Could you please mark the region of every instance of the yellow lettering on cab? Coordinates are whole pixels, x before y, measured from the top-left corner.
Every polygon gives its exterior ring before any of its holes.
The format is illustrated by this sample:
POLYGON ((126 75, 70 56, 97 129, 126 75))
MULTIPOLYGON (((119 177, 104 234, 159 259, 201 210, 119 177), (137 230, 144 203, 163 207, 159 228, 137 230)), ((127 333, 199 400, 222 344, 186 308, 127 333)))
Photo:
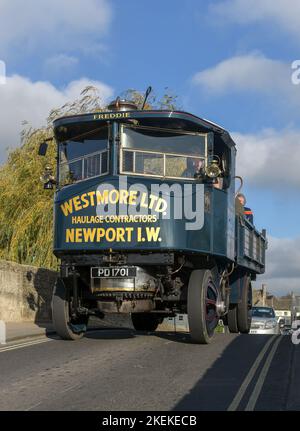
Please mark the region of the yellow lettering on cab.
POLYGON ((61 208, 65 216, 67 216, 73 212, 73 207, 72 200, 68 200, 70 201, 67 201, 60 205, 61 208))

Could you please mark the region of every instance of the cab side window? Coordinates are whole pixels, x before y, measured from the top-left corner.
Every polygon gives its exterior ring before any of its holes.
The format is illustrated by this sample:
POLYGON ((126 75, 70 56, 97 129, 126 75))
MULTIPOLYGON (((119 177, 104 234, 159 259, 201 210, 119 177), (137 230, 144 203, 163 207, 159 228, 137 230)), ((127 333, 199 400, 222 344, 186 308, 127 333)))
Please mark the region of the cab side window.
POLYGON ((223 145, 217 145, 215 148, 214 153, 217 157, 219 160, 219 165, 222 171, 222 176, 218 178, 217 182, 215 187, 219 189, 225 190, 226 189, 230 186, 231 176, 231 161, 230 150, 227 146, 223 145))

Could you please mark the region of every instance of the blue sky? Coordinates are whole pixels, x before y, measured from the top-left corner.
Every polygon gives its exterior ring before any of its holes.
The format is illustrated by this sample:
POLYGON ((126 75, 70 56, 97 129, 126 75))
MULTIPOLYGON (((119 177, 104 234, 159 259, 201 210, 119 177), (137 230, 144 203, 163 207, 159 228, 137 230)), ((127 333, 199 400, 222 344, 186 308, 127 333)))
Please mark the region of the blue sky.
POLYGON ((0 86, 0 96, 9 108, 0 121, 0 149, 1 161, 5 160, 4 147, 18 145, 15 122, 26 118, 35 125, 41 125, 49 109, 76 96, 83 85, 91 82, 97 84, 105 102, 128 88, 145 90, 150 84, 159 96, 166 87, 179 96, 179 103, 184 109, 222 125, 230 131, 237 142, 239 157, 238 173, 244 176, 248 204, 253 208, 258 226, 267 228, 270 236, 270 264, 266 279, 271 290, 283 293, 291 288, 300 293, 300 226, 299 222, 300 152, 300 127, 299 123, 300 85, 293 85, 291 63, 300 57, 300 2, 296 0, 218 0, 211 1, 193 0, 65 0, 26 1, 26 10, 21 0, 0 0, 0 59, 5 61, 7 70, 7 85, 0 86), (279 261, 290 270, 288 274, 283 270, 280 276, 276 270, 279 261), (283 288, 283 281, 287 276, 290 282, 283 288))

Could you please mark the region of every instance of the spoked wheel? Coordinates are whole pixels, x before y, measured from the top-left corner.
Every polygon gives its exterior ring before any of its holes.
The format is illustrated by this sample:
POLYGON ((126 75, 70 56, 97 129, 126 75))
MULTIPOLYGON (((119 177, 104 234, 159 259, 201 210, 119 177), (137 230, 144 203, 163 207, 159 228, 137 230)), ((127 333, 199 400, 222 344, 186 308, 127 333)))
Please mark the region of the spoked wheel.
POLYGON ((231 304, 228 311, 227 318, 228 326, 230 333, 239 333, 238 323, 237 316, 237 304, 231 304))
POLYGON ((52 317, 54 328, 58 335, 62 338, 66 340, 77 340, 83 337, 86 331, 88 322, 88 316, 83 316, 75 319, 71 318, 70 313, 70 307, 72 298, 69 297, 67 289, 63 281, 59 278, 56 283, 53 294, 52 303, 52 317))
POLYGON ((152 332, 156 330, 160 322, 160 320, 155 314, 147 313, 132 313, 131 315, 132 323, 134 327, 135 330, 140 331, 147 331, 152 332))
POLYGON ((211 271, 207 270, 194 270, 191 274, 189 281, 187 306, 189 326, 191 337, 194 342, 201 344, 206 344, 210 343, 213 337, 215 329, 218 323, 219 318, 217 314, 217 306, 218 292, 213 282, 211 271))
POLYGON ((241 297, 241 301, 237 307, 237 318, 238 328, 240 333, 249 333, 251 325, 252 317, 252 290, 251 281, 248 276, 244 276, 243 287, 241 297))

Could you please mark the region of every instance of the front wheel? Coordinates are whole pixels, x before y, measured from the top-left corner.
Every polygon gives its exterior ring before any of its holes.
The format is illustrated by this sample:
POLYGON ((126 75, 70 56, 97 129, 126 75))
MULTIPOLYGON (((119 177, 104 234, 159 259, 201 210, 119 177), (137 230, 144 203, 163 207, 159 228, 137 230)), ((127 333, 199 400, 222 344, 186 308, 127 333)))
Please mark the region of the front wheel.
POLYGON ((70 312, 71 298, 69 297, 67 289, 62 279, 58 278, 54 289, 52 301, 52 317, 54 329, 61 338, 67 340, 77 340, 83 337, 86 331, 88 322, 88 316, 82 316, 75 319, 70 317, 70 312))
POLYGON ((152 332, 156 330, 160 322, 160 320, 156 315, 149 313, 132 313, 131 315, 132 323, 134 327, 135 330, 139 331, 143 331, 152 332))
POLYGON ((188 297, 187 306, 189 327, 192 340, 197 343, 202 344, 206 344, 210 343, 213 337, 215 329, 218 323, 219 318, 217 312, 217 307, 218 291, 214 284, 211 272, 210 270, 194 270, 191 274, 188 287, 188 297))

